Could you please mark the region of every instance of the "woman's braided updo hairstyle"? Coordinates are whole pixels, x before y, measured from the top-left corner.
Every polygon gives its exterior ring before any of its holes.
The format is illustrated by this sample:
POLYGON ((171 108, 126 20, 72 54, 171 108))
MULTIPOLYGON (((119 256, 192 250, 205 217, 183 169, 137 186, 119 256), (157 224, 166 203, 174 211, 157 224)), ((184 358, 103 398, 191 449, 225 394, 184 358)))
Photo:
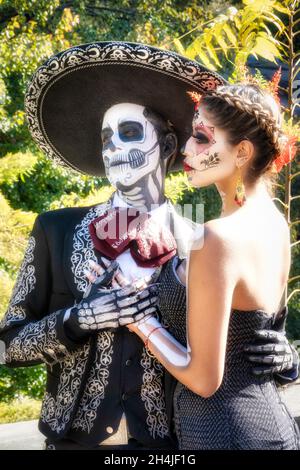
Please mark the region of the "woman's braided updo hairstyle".
POLYGON ((273 162, 281 150, 281 140, 283 136, 281 128, 281 117, 280 108, 273 97, 269 94, 260 89, 257 85, 249 84, 238 84, 219 87, 208 95, 203 95, 201 99, 201 105, 208 114, 215 126, 227 132, 228 140, 231 145, 236 145, 246 139, 253 143, 255 150, 255 154, 247 176, 250 181, 254 181, 261 176, 271 170, 273 162))

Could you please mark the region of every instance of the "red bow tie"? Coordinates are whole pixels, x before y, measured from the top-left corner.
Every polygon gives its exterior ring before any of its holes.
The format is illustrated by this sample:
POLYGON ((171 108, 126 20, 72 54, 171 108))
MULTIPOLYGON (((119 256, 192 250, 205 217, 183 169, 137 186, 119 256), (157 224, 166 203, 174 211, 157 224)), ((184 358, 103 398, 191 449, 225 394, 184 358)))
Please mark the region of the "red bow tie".
POLYGON ((144 212, 141 213, 133 208, 121 208, 117 207, 108 210, 101 216, 93 220, 89 225, 90 234, 95 248, 101 253, 111 259, 114 259, 125 250, 129 248, 132 256, 135 260, 138 266, 147 267, 156 267, 162 265, 176 254, 177 245, 175 240, 169 229, 161 225, 157 222, 148 214, 144 212))

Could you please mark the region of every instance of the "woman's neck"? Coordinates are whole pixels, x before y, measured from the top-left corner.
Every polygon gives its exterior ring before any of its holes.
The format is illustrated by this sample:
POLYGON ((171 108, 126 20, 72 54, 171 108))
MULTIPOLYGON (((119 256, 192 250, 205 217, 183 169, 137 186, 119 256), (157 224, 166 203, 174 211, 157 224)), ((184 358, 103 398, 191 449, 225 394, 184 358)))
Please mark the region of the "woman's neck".
MULTIPOLYGON (((222 208, 221 217, 225 217, 230 215, 236 212, 242 208, 237 204, 235 200, 236 188, 236 181, 229 181, 225 183, 224 182, 216 184, 219 193, 222 200, 222 208)), ((246 200, 243 207, 248 207, 253 204, 257 204, 259 200, 261 204, 263 200, 270 202, 271 200, 270 194, 268 192, 266 186, 263 182, 259 182, 251 186, 250 184, 244 183, 246 200)))

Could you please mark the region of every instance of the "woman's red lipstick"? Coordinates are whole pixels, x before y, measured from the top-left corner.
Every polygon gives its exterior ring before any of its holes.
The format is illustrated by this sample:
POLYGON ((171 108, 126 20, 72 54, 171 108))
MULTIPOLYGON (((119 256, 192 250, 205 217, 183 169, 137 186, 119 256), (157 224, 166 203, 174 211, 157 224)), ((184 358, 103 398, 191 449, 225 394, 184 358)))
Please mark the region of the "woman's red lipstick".
POLYGON ((183 170, 185 171, 189 171, 193 170, 193 168, 189 166, 189 165, 184 162, 183 163, 183 170))

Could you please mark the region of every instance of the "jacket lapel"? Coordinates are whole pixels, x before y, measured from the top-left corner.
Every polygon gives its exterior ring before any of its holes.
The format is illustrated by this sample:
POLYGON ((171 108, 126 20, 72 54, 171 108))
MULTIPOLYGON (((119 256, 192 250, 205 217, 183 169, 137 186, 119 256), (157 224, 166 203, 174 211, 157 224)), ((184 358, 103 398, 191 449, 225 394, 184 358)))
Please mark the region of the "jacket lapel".
POLYGON ((88 228, 91 221, 103 214, 107 209, 111 207, 111 198, 105 203, 90 207, 85 214, 72 228, 67 231, 64 242, 64 259, 63 266, 65 278, 70 289, 76 300, 80 300, 87 287, 89 282, 85 277, 84 270, 89 268, 88 260, 92 260, 99 263, 102 260, 100 254, 94 249, 88 228))

